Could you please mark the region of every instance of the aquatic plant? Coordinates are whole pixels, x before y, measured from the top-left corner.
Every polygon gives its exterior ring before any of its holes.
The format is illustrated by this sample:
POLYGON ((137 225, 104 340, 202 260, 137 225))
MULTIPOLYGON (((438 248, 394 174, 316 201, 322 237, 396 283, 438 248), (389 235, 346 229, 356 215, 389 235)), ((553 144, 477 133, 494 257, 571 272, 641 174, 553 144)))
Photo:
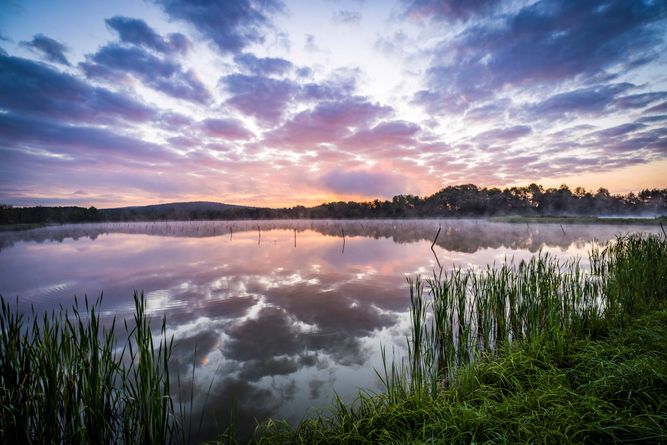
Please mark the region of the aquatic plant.
POLYGON ((120 348, 117 343, 115 318, 107 329, 102 325, 98 310, 101 298, 92 303, 85 297, 82 305, 77 299, 71 309, 61 308, 37 317, 34 310, 29 318, 18 310, 18 300, 14 306, 0 296, 0 443, 136 443, 157 444, 169 443, 177 434, 179 427, 170 395, 169 363, 172 341, 167 339, 164 318, 159 339, 153 339, 144 295, 134 292, 135 313, 133 323, 125 323, 126 342, 120 348))

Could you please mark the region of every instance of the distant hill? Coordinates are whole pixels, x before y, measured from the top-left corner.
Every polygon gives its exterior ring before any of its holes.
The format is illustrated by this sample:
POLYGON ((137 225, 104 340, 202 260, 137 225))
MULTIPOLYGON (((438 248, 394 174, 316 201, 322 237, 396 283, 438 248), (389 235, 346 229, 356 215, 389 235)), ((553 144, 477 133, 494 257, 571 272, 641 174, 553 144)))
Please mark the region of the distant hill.
POLYGON ((177 220, 186 219, 214 219, 239 213, 244 214, 248 212, 252 213, 257 207, 235 205, 215 202, 201 201, 193 202, 181 202, 149 205, 143 206, 133 206, 103 209, 99 210, 104 219, 113 220, 129 220, 144 219, 148 220, 165 219, 173 219, 177 220))
POLYGON ((248 206, 245 206, 206 201, 196 201, 192 202, 181 202, 158 204, 139 206, 132 206, 102 209, 100 211, 109 212, 133 210, 146 211, 190 211, 225 210, 235 208, 252 208, 248 206))

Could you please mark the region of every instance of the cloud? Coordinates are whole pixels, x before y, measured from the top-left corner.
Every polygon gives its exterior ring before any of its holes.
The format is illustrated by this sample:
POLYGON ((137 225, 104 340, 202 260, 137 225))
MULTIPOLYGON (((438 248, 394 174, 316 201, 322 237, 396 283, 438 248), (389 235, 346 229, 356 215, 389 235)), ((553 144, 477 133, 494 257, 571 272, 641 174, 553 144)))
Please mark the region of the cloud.
POLYGON ((426 74, 426 88, 415 95, 415 100, 432 112, 461 111, 478 101, 490 99, 505 88, 555 86, 567 80, 583 83, 599 83, 613 78, 619 73, 638 68, 652 60, 657 47, 662 42, 663 32, 655 24, 667 17, 667 5, 663 2, 628 2, 621 0, 612 0, 602 7, 596 2, 562 2, 542 0, 522 8, 514 14, 507 14, 498 21, 484 20, 473 23, 452 39, 442 41, 433 53, 433 60, 426 74))
POLYGON ((77 162, 86 161, 98 163, 114 158, 131 163, 138 160, 154 162, 173 159, 173 154, 156 144, 140 140, 119 133, 118 129, 111 130, 95 127, 66 125, 42 120, 29 119, 6 113, 0 115, 0 144, 12 148, 30 148, 49 152, 55 154, 62 155, 77 162))
POLYGON ((211 118, 203 121, 201 125, 203 131, 207 136, 221 138, 229 140, 246 140, 252 138, 253 136, 252 132, 245 128, 241 122, 235 119, 215 119, 211 118))
POLYGON ((46 65, 20 58, 0 55, 0 107, 22 114, 80 122, 99 123, 107 123, 120 120, 135 122, 150 121, 155 115, 155 110, 125 95, 90 85, 71 75, 59 72, 46 65))
POLYGON ((68 66, 71 66, 65 55, 67 48, 65 45, 58 41, 48 37, 40 33, 34 36, 32 40, 28 42, 21 42, 21 46, 35 50, 41 54, 46 60, 68 66))
POLYGON ((304 49, 309 52, 317 52, 321 51, 321 50, 316 42, 316 37, 312 34, 306 34, 306 40, 304 45, 304 49))
POLYGON ((157 33, 142 20, 138 19, 120 16, 115 16, 105 20, 106 24, 112 29, 117 32, 121 41, 123 42, 145 47, 162 53, 169 54, 178 53, 185 54, 191 46, 190 42, 184 34, 176 33, 169 34, 166 39, 161 36, 157 33))
POLYGON ((284 8, 280 0, 242 0, 228 1, 202 0, 195 2, 184 0, 155 0, 167 14, 170 18, 187 22, 197 31, 206 38, 211 40, 221 53, 238 53, 244 48, 254 43, 260 43, 264 41, 264 30, 270 26, 270 16, 284 8))
POLYGON ((616 83, 614 84, 598 85, 590 87, 578 89, 554 95, 538 103, 527 107, 527 111, 531 118, 546 118, 551 119, 575 115, 582 115, 599 114, 605 111, 609 107, 616 102, 618 95, 633 87, 633 85, 628 83, 616 83))
POLYGON ((373 46, 375 50, 385 54, 401 53, 408 40, 408 36, 402 31, 397 31, 392 35, 388 37, 382 36, 378 36, 376 41, 373 46))
POLYGON ((504 119, 508 109, 512 106, 512 101, 509 99, 496 98, 493 102, 468 109, 465 114, 465 118, 468 120, 480 121, 491 120, 496 121, 504 119))
POLYGON ((363 128, 359 130, 349 137, 342 141, 340 145, 344 147, 354 148, 356 152, 376 152, 380 150, 389 148, 396 149, 397 147, 414 145, 416 142, 415 137, 420 130, 419 125, 405 121, 384 121, 369 129, 363 128))
POLYGON ((646 127, 646 125, 641 123, 627 123, 595 132, 592 134, 601 137, 614 137, 623 136, 636 131, 642 129, 646 127))
POLYGON ((360 24, 362 17, 362 13, 358 11, 342 10, 338 10, 333 15, 333 19, 335 23, 337 23, 356 26, 360 24))
POLYGON ((647 110, 646 111, 650 113, 657 112, 663 112, 667 111, 667 101, 652 107, 647 110))
POLYGON ((456 0, 404 0, 405 8, 405 14, 412 19, 421 20, 433 20, 437 21, 446 20, 466 20, 476 15, 490 11, 500 3, 500 0, 468 0, 464 1, 456 0))
POLYGON ((226 103, 244 114, 254 117, 266 123, 277 123, 282 117, 290 101, 297 91, 297 86, 289 80, 281 80, 258 75, 231 74, 220 78, 219 84, 231 95, 226 103))
POLYGON ((502 143, 512 142, 523 137, 530 135, 532 132, 532 128, 525 125, 516 125, 511 127, 497 128, 480 133, 473 137, 473 141, 486 144, 494 144, 498 142, 504 142, 502 143))
POLYGON ((361 97, 353 97, 344 100, 331 102, 322 102, 314 108, 300 112, 282 126, 270 133, 266 138, 267 145, 284 145, 296 148, 307 148, 320 143, 335 142, 354 133, 353 128, 364 128, 374 121, 390 113, 392 108, 372 103, 361 97))
POLYGON ((662 91, 660 92, 656 92, 637 94, 618 97, 614 102, 614 107, 621 109, 626 109, 643 108, 656 101, 667 98, 667 92, 662 91))
POLYGON ((171 60, 161 59, 139 47, 125 47, 115 44, 110 44, 101 48, 94 54, 89 57, 87 62, 80 64, 87 76, 93 78, 100 77, 110 80, 116 80, 127 74, 131 74, 140 79, 145 84, 169 96, 203 104, 207 103, 211 98, 211 94, 192 70, 184 71, 181 65, 171 60))
POLYGON ((271 75, 281 75, 286 73, 291 70, 293 66, 292 63, 284 59, 267 57, 259 58, 250 53, 244 53, 234 57, 234 61, 241 66, 255 74, 266 76, 271 75))
POLYGON ((343 171, 345 170, 332 170, 321 177, 322 185, 328 189, 336 193, 349 195, 390 197, 403 192, 405 186, 405 182, 402 178, 390 173, 376 172, 361 170, 343 171))

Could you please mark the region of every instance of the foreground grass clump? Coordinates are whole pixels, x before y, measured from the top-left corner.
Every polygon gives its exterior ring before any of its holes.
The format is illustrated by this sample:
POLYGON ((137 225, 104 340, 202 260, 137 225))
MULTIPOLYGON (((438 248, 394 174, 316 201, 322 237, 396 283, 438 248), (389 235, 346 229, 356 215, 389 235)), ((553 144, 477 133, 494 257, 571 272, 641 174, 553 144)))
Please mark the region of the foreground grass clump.
POLYGON ((277 421, 261 426, 259 443, 534 443, 667 442, 667 243, 664 237, 634 235, 620 238, 602 248, 594 248, 590 255, 590 270, 581 268, 578 261, 561 262, 544 254, 516 264, 511 262, 479 271, 457 269, 423 283, 419 278, 411 282, 412 324, 407 360, 400 364, 389 363, 381 377, 386 387, 386 394, 362 394, 351 408, 338 403, 332 416, 306 420, 295 429, 277 421))
POLYGON ((63 309, 38 317, 33 313, 30 321, 1 297, 0 324, 0 443, 134 443, 159 444, 169 442, 178 432, 172 400, 169 395, 170 386, 168 364, 172 343, 166 339, 164 319, 162 325, 162 334, 155 347, 145 307, 145 298, 135 293, 135 312, 133 325, 125 324, 126 342, 120 348, 117 344, 114 321, 108 329, 102 326, 97 310, 98 302, 89 306, 87 298, 82 309, 77 301, 71 311, 63 309))
POLYGON ((573 340, 565 355, 556 354, 552 346, 537 351, 518 348, 496 359, 485 359, 460 371, 458 383, 440 391, 437 397, 408 396, 401 400, 388 401, 385 395, 363 395, 354 409, 340 407, 333 417, 308 420, 295 429, 276 422, 265 427, 260 443, 319 443, 323 444, 350 443, 368 444, 383 443, 667 443, 667 310, 663 308, 638 317, 622 330, 614 329, 603 338, 573 340))

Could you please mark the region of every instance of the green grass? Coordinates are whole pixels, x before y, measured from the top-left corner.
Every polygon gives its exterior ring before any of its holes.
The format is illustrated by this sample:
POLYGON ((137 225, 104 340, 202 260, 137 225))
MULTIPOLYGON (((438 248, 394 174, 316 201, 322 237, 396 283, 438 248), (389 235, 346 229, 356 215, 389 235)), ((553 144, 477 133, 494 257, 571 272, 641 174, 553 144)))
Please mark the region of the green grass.
POLYGON ((117 345, 115 322, 107 329, 103 328, 97 311, 100 301, 90 305, 86 298, 82 307, 76 302, 73 308, 56 310, 39 317, 34 313, 28 318, 1 297, 0 324, 0 443, 134 443, 159 444, 171 442, 180 432, 169 391, 170 386, 168 365, 172 342, 166 339, 164 319, 160 338, 154 341, 145 308, 144 296, 135 294, 135 314, 133 323, 125 323, 125 343, 117 345))
POLYGON ((19 231, 28 230, 41 227, 45 227, 47 225, 44 223, 27 223, 23 224, 0 224, 0 232, 7 231, 19 231))
POLYGON ((425 282, 418 278, 411 282, 412 331, 408 341, 408 358, 402 362, 385 361, 385 370, 379 374, 387 388, 383 394, 362 393, 350 407, 337 402, 332 415, 309 419, 294 428, 275 420, 259 427, 259 443, 622 443, 667 443, 667 240, 658 237, 631 235, 590 252, 591 272, 583 270, 577 261, 562 262, 543 254, 518 264, 508 263, 479 271, 458 269, 425 282))
POLYGON ((630 216, 626 217, 600 218, 596 216, 524 216, 517 215, 513 216, 503 216, 489 217, 488 221, 493 222, 516 223, 554 223, 577 224, 630 224, 653 225, 667 224, 667 217, 663 216, 652 218, 638 218, 630 216))

